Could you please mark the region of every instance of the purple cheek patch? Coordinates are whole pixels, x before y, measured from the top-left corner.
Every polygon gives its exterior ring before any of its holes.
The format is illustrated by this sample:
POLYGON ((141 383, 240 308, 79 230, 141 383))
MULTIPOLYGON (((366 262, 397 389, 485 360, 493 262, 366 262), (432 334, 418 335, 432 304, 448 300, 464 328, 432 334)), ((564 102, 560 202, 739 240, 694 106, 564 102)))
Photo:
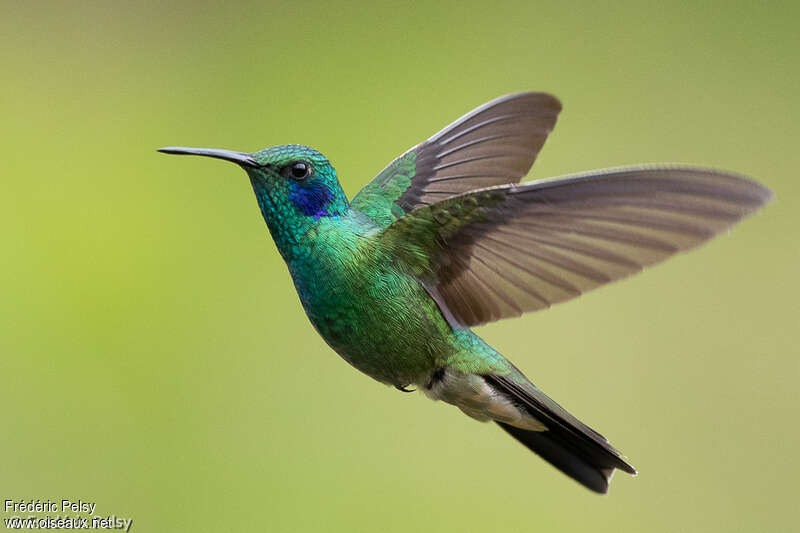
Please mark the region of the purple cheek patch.
POLYGON ((293 204, 306 216, 312 216, 316 222, 323 216, 331 216, 331 214, 326 210, 332 198, 332 194, 329 188, 323 183, 310 183, 306 184, 294 183, 289 197, 293 204))

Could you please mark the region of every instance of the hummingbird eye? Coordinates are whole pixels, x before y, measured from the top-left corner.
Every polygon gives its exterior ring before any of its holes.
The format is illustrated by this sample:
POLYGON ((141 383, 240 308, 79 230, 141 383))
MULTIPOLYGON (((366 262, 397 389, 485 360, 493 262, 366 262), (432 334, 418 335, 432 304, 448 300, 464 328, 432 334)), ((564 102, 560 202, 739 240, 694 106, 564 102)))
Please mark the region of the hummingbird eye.
POLYGON ((299 181, 305 180, 312 174, 313 170, 310 164, 300 161, 286 165, 286 166, 282 168, 281 173, 284 177, 293 179, 299 181))

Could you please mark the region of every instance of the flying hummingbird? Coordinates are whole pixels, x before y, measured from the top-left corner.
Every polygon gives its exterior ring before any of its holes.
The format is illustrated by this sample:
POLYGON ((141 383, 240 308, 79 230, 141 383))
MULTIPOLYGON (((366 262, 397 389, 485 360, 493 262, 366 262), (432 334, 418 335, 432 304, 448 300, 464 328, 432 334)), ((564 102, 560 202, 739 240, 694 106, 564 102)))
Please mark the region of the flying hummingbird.
POLYGON ((584 424, 534 386, 521 371, 469 329, 474 326, 550 307, 703 243, 768 202, 772 192, 752 180, 726 172, 686 166, 653 165, 613 168, 522 183, 562 110, 558 99, 546 93, 532 92, 505 96, 479 107, 395 159, 349 202, 327 157, 302 144, 277 146, 250 153, 216 149, 166 147, 159 152, 207 156, 234 162, 246 170, 265 221, 290 273, 310 322, 330 346, 351 365, 376 380, 410 393, 413 385, 431 399, 451 403, 476 420, 493 421, 522 444, 589 489, 604 494, 615 468, 634 475, 636 471, 604 437, 584 424))

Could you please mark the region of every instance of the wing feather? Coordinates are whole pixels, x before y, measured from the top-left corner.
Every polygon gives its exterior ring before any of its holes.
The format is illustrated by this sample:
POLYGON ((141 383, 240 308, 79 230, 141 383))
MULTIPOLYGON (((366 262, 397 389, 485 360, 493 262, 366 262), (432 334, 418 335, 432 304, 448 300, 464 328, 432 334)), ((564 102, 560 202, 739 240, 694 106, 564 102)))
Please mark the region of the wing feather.
POLYGON ((381 226, 386 226, 412 210, 467 191, 500 184, 517 182, 527 174, 555 123, 562 104, 554 97, 545 93, 528 92, 501 97, 474 110, 394 160, 354 197, 351 206, 365 214, 381 226))
POLYGON ((412 263, 421 256, 428 258, 423 281, 435 290, 440 306, 445 306, 454 326, 472 326, 544 308, 632 274, 674 254, 698 246, 765 204, 771 197, 770 191, 748 178, 708 169, 673 166, 657 166, 610 169, 522 184, 506 184, 463 193, 416 209, 384 229, 379 240, 397 250, 400 257, 412 263))

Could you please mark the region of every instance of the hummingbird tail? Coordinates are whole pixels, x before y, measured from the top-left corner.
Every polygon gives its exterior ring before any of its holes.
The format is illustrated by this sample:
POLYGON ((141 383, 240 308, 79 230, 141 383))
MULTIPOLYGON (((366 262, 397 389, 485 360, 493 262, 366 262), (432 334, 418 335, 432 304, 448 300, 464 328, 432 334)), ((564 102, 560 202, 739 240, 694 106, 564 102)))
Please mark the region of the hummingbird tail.
POLYGON ((514 380, 504 376, 488 375, 483 378, 497 391, 513 400, 546 427, 546 430, 526 429, 497 420, 498 425, 522 444, 564 473, 591 490, 600 493, 606 493, 611 478, 616 468, 635 476, 636 470, 624 460, 620 453, 612 447, 604 437, 579 421, 528 382, 524 387, 514 380))
POLYGON ((567 475, 593 491, 602 494, 606 493, 616 465, 591 448, 570 435, 557 431, 534 431, 522 429, 500 422, 496 422, 499 426, 525 446, 567 475))

